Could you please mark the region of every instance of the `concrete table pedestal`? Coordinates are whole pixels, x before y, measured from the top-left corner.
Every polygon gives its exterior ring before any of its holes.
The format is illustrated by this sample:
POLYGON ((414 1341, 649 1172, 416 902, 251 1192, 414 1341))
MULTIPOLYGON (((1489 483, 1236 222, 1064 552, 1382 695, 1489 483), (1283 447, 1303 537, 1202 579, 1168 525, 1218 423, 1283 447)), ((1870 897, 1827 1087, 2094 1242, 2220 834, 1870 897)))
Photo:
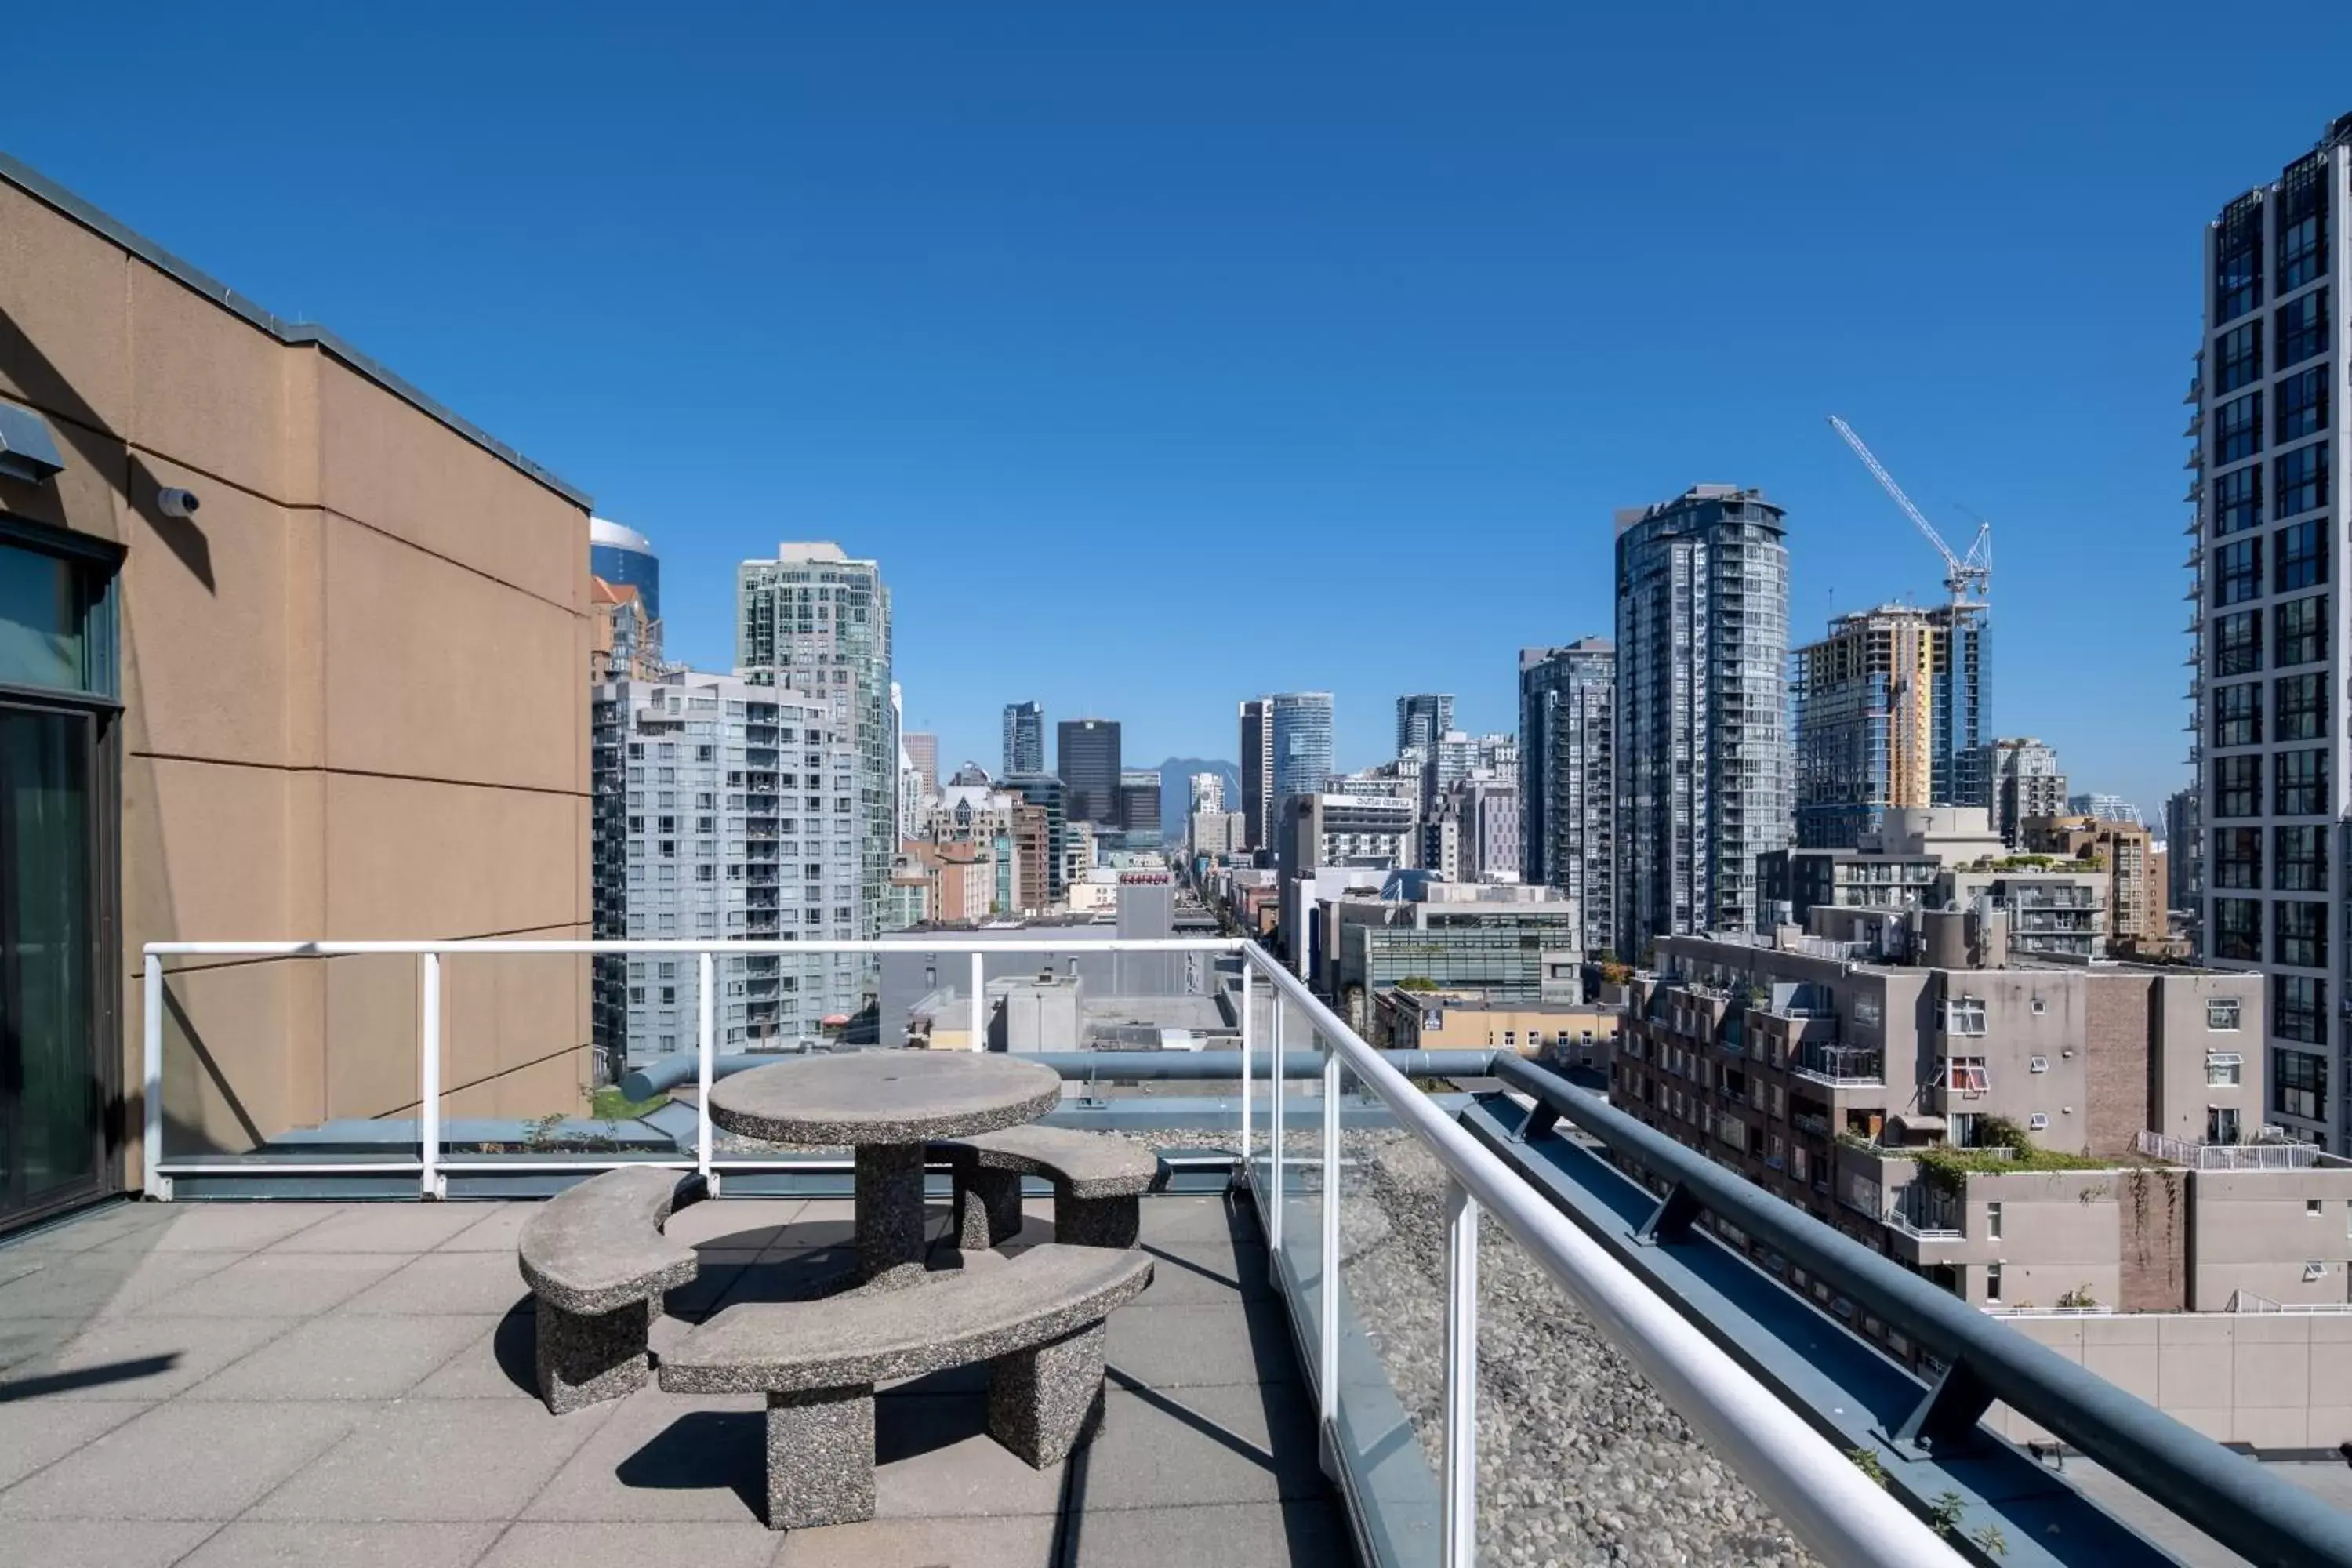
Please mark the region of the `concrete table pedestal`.
POLYGON ((1061 1078, 1049 1068, 1013 1057, 980 1053, 878 1050, 786 1061, 730 1076, 713 1084, 709 1107, 713 1124, 741 1136, 805 1147, 850 1147, 855 1154, 856 1241, 861 1276, 866 1289, 894 1289, 919 1283, 925 1271, 923 1170, 928 1142, 961 1137, 1031 1122, 1055 1109, 1061 1098, 1061 1078))

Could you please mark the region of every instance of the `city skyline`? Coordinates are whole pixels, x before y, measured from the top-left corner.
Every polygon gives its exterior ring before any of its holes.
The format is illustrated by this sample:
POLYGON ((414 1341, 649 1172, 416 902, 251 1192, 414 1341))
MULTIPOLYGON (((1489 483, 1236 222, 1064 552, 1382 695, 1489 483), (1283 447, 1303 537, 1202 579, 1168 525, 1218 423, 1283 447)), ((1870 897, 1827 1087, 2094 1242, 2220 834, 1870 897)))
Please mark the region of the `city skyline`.
MULTIPOLYGON (((877 16, 772 16, 647 49, 635 25, 583 9, 559 44, 583 63, 629 44, 636 101, 673 110, 627 134, 541 67, 545 31, 510 19, 478 27, 464 61, 350 35, 340 17, 272 37, 282 70, 457 106, 418 143, 390 144, 341 122, 288 140, 266 116, 185 118, 158 100, 89 123, 70 69, 22 84, 13 152, 252 297, 387 351, 394 370, 578 484, 660 550, 671 657, 725 668, 732 564, 783 538, 827 538, 898 573, 908 724, 941 732, 942 766, 994 757, 1001 704, 1034 696, 1053 714, 1118 712, 1136 757, 1228 756, 1232 703, 1262 689, 1332 689, 1341 769, 1378 760, 1400 692, 1454 691, 1469 731, 1510 727, 1515 651, 1608 632, 1608 517, 1701 481, 1755 483, 1791 511, 1791 639, 1818 637, 1832 611, 1937 599, 1937 563, 1822 421, 1849 416, 1937 526, 1968 531, 1960 507, 1992 518, 2000 552, 1990 733, 2045 735, 2079 784, 2150 805, 2187 781, 2175 651, 2110 636, 2080 608, 2079 560, 2110 563, 2103 590, 2170 606, 2180 597, 2180 379, 2201 306, 2196 233, 2251 177, 2310 142, 2345 103, 2328 68, 2352 48, 2352 17, 2320 12, 2290 56, 2262 55, 2263 100, 2216 123, 2145 112, 2210 81, 2214 55, 2154 10, 2126 41, 2091 17, 2038 16, 2033 52, 1916 19, 1867 42, 1827 18, 1728 17, 1690 37, 1662 17, 1356 21, 1349 72, 1306 70, 1328 40, 1302 18, 1259 17, 1243 51, 1218 24, 1063 14, 1032 33, 947 16, 924 52, 877 16), (1265 572, 1234 579, 1218 611, 1290 622, 1276 638, 1139 628, 1110 584, 1145 580, 1176 537, 1248 539, 1265 572), (1434 536, 1537 569, 1481 574, 1475 637, 1372 639, 1341 651, 1331 628, 1393 600, 1397 562, 1434 536), (1686 71, 1768 69, 1783 89, 1748 110, 1764 161, 1725 158, 1712 126, 1642 114, 1642 72, 1592 70, 1590 92, 1557 92, 1562 63, 1664 53, 1686 71), (1693 209, 1742 226, 1741 268, 1668 250, 1625 286, 1601 235, 1665 231, 1693 209), (737 311, 728 355, 694 354, 669 324, 613 310, 614 299, 724 298, 737 311), (1867 62, 1909 43, 1967 88, 1937 101, 1867 62), (1765 387, 1692 386, 1692 366, 1728 351, 1773 366, 1765 387), (1228 95, 1213 121, 1171 142, 1204 74, 1228 95), (767 86, 747 110, 707 78, 757 63, 767 86), (1609 178, 1623 160, 1693 171, 1675 184, 1609 178), (585 190, 621 203, 584 244, 576 219, 585 190), (496 107, 467 86, 479 68, 519 83, 496 107), (723 136, 701 118, 729 101, 750 120, 723 136), (507 178, 497 153, 529 150, 536 178, 507 178), (1408 90, 1425 109, 1408 129, 1387 108, 1408 90), (2028 343, 2070 346, 2021 377, 2028 343), (968 546, 992 534, 1024 542, 1003 559, 968 546)), ((236 26, 168 16, 102 47, 128 72, 249 70, 236 26)), ((60 59, 94 58, 100 16, 44 16, 60 59)))

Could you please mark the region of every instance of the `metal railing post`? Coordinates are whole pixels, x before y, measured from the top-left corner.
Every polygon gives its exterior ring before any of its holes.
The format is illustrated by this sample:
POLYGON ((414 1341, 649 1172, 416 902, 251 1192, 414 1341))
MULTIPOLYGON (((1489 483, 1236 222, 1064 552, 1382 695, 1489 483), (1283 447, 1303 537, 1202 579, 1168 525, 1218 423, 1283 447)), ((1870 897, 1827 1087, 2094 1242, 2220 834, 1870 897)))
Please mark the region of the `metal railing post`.
POLYGON ((709 1107, 714 1077, 716 963, 715 955, 707 950, 698 954, 698 1049, 697 1171, 707 1185, 712 1182, 713 1126, 709 1107))
POLYGON ((1336 1044, 1328 1047, 1322 1078, 1323 1096, 1321 1314, 1319 1319, 1318 1393, 1321 1419, 1328 1424, 1337 1421, 1339 1264, 1339 1155, 1341 1064, 1336 1044))
POLYGON ((163 1156, 163 1098, 164 980, 162 956, 150 952, 144 958, 142 1016, 142 1191, 146 1197, 166 1201, 170 1195, 170 1183, 159 1169, 163 1156))
POLYGON ((1282 1250, 1284 1231, 1285 1154, 1284 1018, 1280 992, 1270 991, 1274 1003, 1271 1031, 1270 1063, 1271 1067, 1269 1147, 1270 1174, 1268 1199, 1268 1237, 1270 1250, 1277 1256, 1282 1250))
POLYGON ((1246 1180, 1251 1157, 1253 1103, 1253 1053, 1254 1027, 1253 1008, 1254 968, 1245 954, 1242 969, 1240 996, 1241 1103, 1240 1111, 1240 1168, 1246 1180))
POLYGON ((1448 1293, 1446 1302, 1443 1399, 1444 1456, 1442 1568, 1475 1568, 1476 1553, 1477 1263, 1478 1205, 1458 1180, 1449 1180, 1447 1193, 1448 1293))
POLYGON ((441 1109, 442 1039, 440 954, 429 951, 420 955, 420 1190, 422 1198, 432 1201, 441 1195, 441 1178, 438 1170, 441 1150, 441 1109))
POLYGON ((982 952, 976 949, 971 956, 970 1051, 985 1051, 984 965, 982 952))

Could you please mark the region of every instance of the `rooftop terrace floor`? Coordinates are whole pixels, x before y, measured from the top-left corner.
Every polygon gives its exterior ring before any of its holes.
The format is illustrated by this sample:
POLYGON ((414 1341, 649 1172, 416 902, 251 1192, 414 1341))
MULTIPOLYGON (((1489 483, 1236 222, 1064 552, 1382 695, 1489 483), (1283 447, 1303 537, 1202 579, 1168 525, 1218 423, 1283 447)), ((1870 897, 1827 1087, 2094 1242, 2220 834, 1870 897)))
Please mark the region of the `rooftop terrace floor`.
MULTIPOLYGON (((1158 1261, 1150 1290, 1109 1320, 1107 1427, 1065 1466, 1035 1472, 984 1436, 984 1369, 964 1369, 885 1387, 877 1415, 878 1518, 868 1523, 774 1534, 764 1529, 761 1399, 645 1391, 568 1416, 550 1416, 532 1392, 532 1316, 514 1253, 530 1203, 124 1205, 0 1247, 0 1565, 223 1568, 223 1564, 332 1563, 341 1568, 511 1568, 668 1563, 898 1568, 1089 1568, 1093 1565, 1339 1568, 1354 1561, 1340 1509, 1317 1462, 1315 1420, 1254 1216, 1240 1200, 1160 1196, 1143 1204, 1143 1242, 1158 1261)), ((656 1351, 727 1302, 797 1295, 846 1265, 846 1200, 723 1200, 683 1210, 668 1228, 701 1252, 701 1278, 672 1295, 656 1351)), ((1018 1245, 1051 1237, 1050 1205, 1035 1204, 1018 1245)), ((961 1255, 935 1245, 933 1267, 955 1266, 961 1255)))

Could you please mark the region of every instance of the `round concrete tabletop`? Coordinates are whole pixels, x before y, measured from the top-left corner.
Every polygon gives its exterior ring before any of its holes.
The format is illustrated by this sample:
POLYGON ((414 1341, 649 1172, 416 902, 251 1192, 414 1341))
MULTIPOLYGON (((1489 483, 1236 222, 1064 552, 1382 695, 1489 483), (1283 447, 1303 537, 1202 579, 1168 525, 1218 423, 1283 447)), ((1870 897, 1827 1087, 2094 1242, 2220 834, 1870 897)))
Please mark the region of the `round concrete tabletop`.
POLYGON ((770 1142, 819 1147, 919 1143, 931 1139, 960 1137, 1033 1121, 1055 1108, 1061 1097, 1061 1077, 1045 1066, 1001 1054, 893 1049, 807 1058, 740 1072, 715 1081, 709 1099, 711 1120, 732 1133, 770 1142))

